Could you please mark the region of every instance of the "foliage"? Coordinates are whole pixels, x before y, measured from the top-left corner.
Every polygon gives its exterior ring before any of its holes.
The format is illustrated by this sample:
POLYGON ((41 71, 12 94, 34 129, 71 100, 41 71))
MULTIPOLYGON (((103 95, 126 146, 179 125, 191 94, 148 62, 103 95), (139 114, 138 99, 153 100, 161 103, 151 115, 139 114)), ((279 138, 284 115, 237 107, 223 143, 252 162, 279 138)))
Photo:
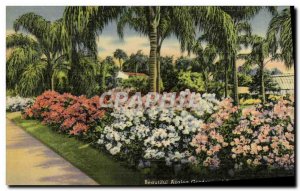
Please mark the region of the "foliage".
POLYGON ((239 84, 240 86, 244 86, 248 87, 252 82, 252 76, 250 75, 248 75, 244 73, 238 73, 238 78, 239 84))
POLYGON ((182 71, 181 70, 185 72, 187 71, 191 71, 193 66, 193 60, 190 58, 181 56, 181 57, 178 58, 175 62, 175 66, 178 71, 182 71))
POLYGON ((25 98, 18 96, 14 97, 6 97, 6 111, 13 112, 19 111, 23 111, 28 107, 29 107, 34 103, 34 99, 32 98, 25 98))
POLYGON ((54 89, 56 84, 55 79, 61 80, 60 79, 62 73, 67 73, 69 69, 69 63, 66 62, 65 52, 62 44, 66 39, 66 32, 61 20, 57 20, 53 22, 47 21, 41 16, 34 13, 27 13, 20 16, 14 23, 14 28, 16 32, 23 30, 29 34, 24 36, 21 32, 6 36, 6 47, 12 50, 7 60, 7 74, 8 88, 17 91, 22 96, 33 96, 38 95, 46 89, 54 89))
POLYGON ((123 80, 122 79, 121 86, 124 88, 132 88, 137 92, 141 92, 142 94, 146 94, 148 92, 149 88, 149 80, 147 76, 132 76, 127 79, 123 80))
POLYGON ((69 71, 68 76, 69 86, 65 88, 68 89, 73 93, 76 95, 80 95, 84 94, 88 96, 91 96, 97 94, 99 89, 98 87, 97 76, 99 70, 99 64, 98 60, 92 57, 88 56, 83 56, 83 55, 78 58, 78 62, 76 66, 72 66, 70 72, 69 71))
POLYGON ((294 64, 294 56, 292 32, 291 13, 290 8, 286 8, 281 12, 275 15, 270 22, 269 27, 267 33, 267 38, 272 44, 273 54, 277 54, 279 50, 280 51, 279 55, 279 59, 284 61, 285 65, 289 68, 293 66, 294 64))
POLYGON ((204 92, 205 89, 201 74, 194 72, 186 71, 188 72, 180 71, 178 74, 178 80, 177 85, 172 89, 178 91, 182 91, 186 89, 190 89, 191 91, 198 92, 204 92))
POLYGON ((279 100, 284 98, 284 97, 280 95, 275 95, 271 94, 268 96, 268 100, 271 102, 277 102, 279 100))
POLYGON ((127 55, 123 50, 119 49, 117 49, 113 54, 114 58, 118 59, 120 67, 119 67, 121 71, 122 69, 122 61, 123 63, 126 59, 127 61, 128 56, 127 55))
POLYGON ((243 99, 243 97, 240 101, 240 104, 243 105, 256 105, 261 103, 261 100, 259 99, 243 99))
POLYGON ((167 92, 169 92, 175 87, 178 82, 178 73, 173 64, 173 57, 167 57, 169 56, 163 57, 161 55, 160 60, 160 69, 162 76, 161 74, 161 78, 163 85, 163 90, 167 92))
POLYGON ((142 51, 140 50, 136 52, 138 53, 132 54, 131 54, 129 58, 123 63, 123 67, 122 68, 124 72, 130 72, 139 73, 143 73, 148 75, 149 73, 149 69, 148 60, 149 60, 148 56, 144 55, 142 51))
MULTIPOLYGON (((265 70, 264 73, 264 79, 265 89, 268 93, 268 91, 275 92, 279 90, 278 85, 275 81, 272 80, 272 75, 271 77, 270 72, 269 70, 265 70)), ((253 77, 252 81, 249 86, 249 91, 252 92, 260 92, 261 84, 260 82, 261 76, 258 71, 257 71, 253 77)))
MULTIPOLYGON (((97 79, 98 85, 100 85, 101 86, 96 89, 103 93, 104 92, 109 89, 115 88, 117 85, 117 74, 119 70, 111 56, 107 56, 105 59, 100 62, 100 66, 97 75, 97 79)), ((96 94, 99 94, 99 91, 96 91, 96 94)))

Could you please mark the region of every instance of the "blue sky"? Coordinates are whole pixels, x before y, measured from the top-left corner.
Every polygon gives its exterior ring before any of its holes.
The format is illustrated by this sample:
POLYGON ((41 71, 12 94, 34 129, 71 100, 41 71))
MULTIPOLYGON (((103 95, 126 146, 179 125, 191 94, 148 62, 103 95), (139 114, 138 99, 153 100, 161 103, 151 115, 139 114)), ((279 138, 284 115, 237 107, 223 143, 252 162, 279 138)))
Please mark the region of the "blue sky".
MULTIPOLYGON (((102 33, 99 37, 97 41, 98 45, 99 56, 103 58, 108 55, 112 55, 115 49, 120 48, 124 50, 129 54, 137 52, 138 50, 142 50, 145 54, 149 54, 149 43, 147 38, 140 35, 133 30, 126 28, 124 34, 124 41, 120 40, 117 34, 116 25, 115 21, 107 25, 102 33)), ((61 6, 8 6, 6 9, 6 25, 7 33, 11 33, 13 30, 13 22, 21 15, 28 12, 34 12, 37 14, 41 15, 46 19, 52 21, 62 17, 63 13, 65 7, 61 6)), ((265 36, 271 17, 270 13, 265 10, 261 10, 254 18, 250 20, 250 25, 251 23, 253 33, 261 36, 265 36)), ((162 55, 166 55, 171 56, 178 57, 182 55, 186 55, 186 53, 181 53, 179 44, 175 37, 171 35, 171 37, 165 40, 163 44, 162 51, 162 55)), ((286 7, 279 7, 278 10, 280 11, 286 7)))
MULTIPOLYGON (((21 15, 28 12, 34 12, 44 17, 48 20, 52 21, 62 17, 65 6, 8 6, 6 10, 6 16, 7 14, 6 21, 6 28, 8 29, 12 29, 13 24, 14 20, 18 18, 21 15)), ((267 29, 268 24, 271 18, 271 15, 265 10, 263 10, 253 18, 250 22, 252 26, 253 32, 254 33, 261 35, 265 34, 267 29)), ((104 35, 112 35, 117 36, 116 29, 116 25, 115 23, 111 23, 104 29, 103 34, 104 35)), ((134 31, 127 29, 125 35, 139 35, 134 32, 134 31)), ((279 11, 283 9, 283 7, 279 7, 279 11)))

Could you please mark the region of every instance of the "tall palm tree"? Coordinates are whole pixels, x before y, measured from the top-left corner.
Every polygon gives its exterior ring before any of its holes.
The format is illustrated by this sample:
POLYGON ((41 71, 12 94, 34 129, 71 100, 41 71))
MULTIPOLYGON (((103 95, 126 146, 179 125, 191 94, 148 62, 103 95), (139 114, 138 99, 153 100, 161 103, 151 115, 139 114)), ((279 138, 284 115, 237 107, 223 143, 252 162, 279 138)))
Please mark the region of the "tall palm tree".
POLYGON ((279 50, 280 54, 280 60, 283 60, 287 68, 291 68, 294 64, 293 49, 292 32, 291 13, 289 8, 288 8, 286 9, 285 9, 275 16, 274 16, 270 22, 267 34, 267 39, 272 42, 277 44, 277 46, 274 45, 275 49, 273 49, 273 53, 277 53, 279 50))
POLYGON ((150 45, 149 63, 149 67, 150 79, 149 77, 151 91, 155 92, 159 91, 157 88, 158 71, 157 60, 157 52, 159 49, 158 44, 159 40, 158 30, 160 22, 161 16, 161 7, 157 6, 141 7, 131 7, 127 8, 120 18, 118 22, 118 33, 121 38, 125 37, 123 31, 125 26, 128 25, 135 30, 141 33, 141 34, 149 37, 150 45))
POLYGON ((122 70, 122 62, 124 62, 128 57, 126 53, 122 50, 121 49, 117 49, 113 54, 114 58, 118 59, 120 67, 121 72, 122 70))
MULTIPOLYGON (((181 49, 190 48, 195 34, 195 24, 199 26, 202 30, 212 31, 210 40, 215 39, 225 39, 229 41, 234 41, 233 25, 228 15, 218 7, 169 7, 152 6, 148 7, 131 7, 127 8, 117 7, 69 7, 65 10, 64 17, 65 23, 72 39, 71 40, 72 44, 68 49, 70 53, 73 65, 77 59, 76 55, 79 50, 96 55, 97 52, 95 39, 97 34, 101 32, 107 23, 121 14, 121 20, 123 24, 119 24, 118 31, 121 37, 122 26, 126 24, 142 34, 147 35, 150 41, 150 54, 149 59, 151 91, 157 91, 157 85, 159 80, 157 76, 160 72, 157 65, 158 61, 157 56, 163 40, 171 34, 175 34, 181 43, 181 49), (220 30, 215 30, 218 26, 220 30)), ((233 43, 228 42, 229 46, 233 43)))
POLYGON ((219 39, 226 39, 230 41, 235 41, 232 30, 234 30, 233 25, 228 15, 218 7, 178 7, 174 6, 172 7, 131 7, 121 16, 118 25, 118 32, 121 38, 123 35, 123 30, 125 25, 127 24, 132 28, 142 34, 149 37, 150 41, 150 71, 151 91, 159 90, 160 72, 160 54, 162 45, 165 39, 174 34, 180 42, 182 51, 186 50, 190 53, 194 39, 196 27, 198 26, 200 30, 209 31, 210 36, 209 41, 219 39), (156 56, 153 51, 153 50, 156 50, 156 56), (156 30, 156 35, 152 32, 156 30), (156 65, 153 64, 156 59, 156 65), (218 28, 221 30, 214 30, 218 28), (155 40, 157 43, 153 44, 155 40), (154 21, 155 25, 152 25, 154 21))
POLYGON ((277 55, 272 55, 271 52, 272 47, 267 39, 264 38, 256 35, 252 35, 250 40, 249 41, 252 47, 251 53, 249 54, 240 54, 239 56, 245 59, 247 61, 243 64, 246 66, 258 65, 258 68, 260 76, 260 95, 262 100, 262 104, 265 104, 266 100, 265 91, 265 76, 264 76, 266 64, 275 59, 277 59, 277 55))
POLYGON ((72 83, 73 87, 73 93, 78 94, 86 94, 86 88, 84 88, 89 86, 83 85, 83 80, 88 80, 90 83, 96 76, 93 68, 97 68, 97 46, 96 39, 98 35, 102 32, 104 28, 111 20, 116 18, 121 13, 123 8, 119 7, 91 6, 71 6, 66 8, 64 11, 63 19, 69 39, 66 43, 64 47, 68 51, 68 56, 72 64, 71 70, 69 73, 69 78, 72 83), (85 58, 94 57, 88 60, 93 62, 88 62, 90 67, 84 67, 83 63, 87 64, 87 62, 80 62, 81 58, 85 58), (82 70, 90 70, 84 72, 89 73, 89 79, 83 79, 84 76, 81 76, 82 70))
POLYGON ((47 21, 41 16, 34 13, 26 13, 14 21, 14 28, 17 33, 15 33, 6 37, 6 47, 13 50, 7 60, 7 78, 11 87, 17 88, 20 94, 26 96, 39 94, 46 89, 55 89, 55 80, 62 74, 61 72, 67 73, 69 69, 69 64, 66 60, 66 56, 61 43, 65 36, 66 35, 62 20, 58 20, 54 22, 47 21), (27 35, 17 32, 22 29, 30 34, 27 35))
MULTIPOLYGON (((256 15, 262 9, 266 9, 272 14, 276 14, 277 12, 277 8, 275 7, 270 7, 250 6, 228 6, 220 8, 223 10, 231 16, 235 28, 239 28, 240 26, 244 31, 244 29, 248 30, 248 34, 251 31, 247 29, 250 29, 248 21, 256 15)), ((247 41, 247 37, 248 35, 238 38, 238 35, 239 37, 241 30, 237 29, 235 34, 238 39, 235 45, 233 45, 237 48, 231 51, 227 52, 227 57, 229 57, 232 66, 233 72, 233 88, 234 96, 233 94, 234 101, 236 105, 239 105, 238 85, 237 68, 236 62, 237 54, 240 48, 240 43, 246 43, 247 41)))

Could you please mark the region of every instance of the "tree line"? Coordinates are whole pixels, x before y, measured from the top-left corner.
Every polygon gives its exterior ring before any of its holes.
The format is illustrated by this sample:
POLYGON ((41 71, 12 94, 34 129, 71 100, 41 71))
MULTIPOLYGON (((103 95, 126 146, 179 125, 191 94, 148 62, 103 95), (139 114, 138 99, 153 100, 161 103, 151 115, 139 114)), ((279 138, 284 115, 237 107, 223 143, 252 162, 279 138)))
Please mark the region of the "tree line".
MULTIPOLYGON (((62 18, 52 22, 48 21, 41 16, 34 13, 26 13, 15 20, 14 27, 15 33, 6 37, 7 48, 12 50, 7 59, 7 87, 25 96, 37 95, 48 89, 55 90, 59 87, 64 87, 64 91, 72 92, 77 95, 84 94, 92 94, 96 87, 95 81, 101 82, 99 89, 105 89, 105 76, 109 75, 108 70, 115 70, 114 66, 109 68, 110 59, 99 60, 96 39, 102 32, 108 23, 116 19, 119 38, 125 38, 124 31, 126 26, 149 38, 149 45, 150 49, 148 62, 150 84, 148 91, 161 92, 160 82, 165 78, 161 72, 161 64, 162 60, 161 53, 163 42, 173 34, 180 43, 180 50, 195 54, 199 64, 199 70, 208 71, 217 61, 223 70, 224 82, 224 97, 232 96, 236 104, 239 104, 237 59, 245 59, 247 65, 258 65, 260 69, 261 89, 260 93, 263 103, 265 99, 264 74, 265 65, 272 60, 282 60, 288 68, 294 64, 293 55, 291 13, 289 8, 278 12, 276 7, 241 7, 237 6, 215 7, 199 7, 155 6, 131 7, 114 7, 96 6, 66 7, 62 18), (249 21, 263 9, 269 11, 273 17, 269 25, 267 34, 263 37, 253 35, 249 21), (250 46, 252 51, 246 55, 238 54, 243 46, 250 46), (232 79, 232 92, 229 96, 229 79, 232 79), (26 35, 17 31, 27 31, 26 35), (197 38, 198 30, 201 35, 197 38)), ((119 62, 119 68, 124 69, 124 61, 128 58, 124 51, 118 50, 113 55, 119 62)), ((209 72, 202 72, 202 78, 209 78, 209 72)), ((141 62, 146 61, 140 56, 141 62)))

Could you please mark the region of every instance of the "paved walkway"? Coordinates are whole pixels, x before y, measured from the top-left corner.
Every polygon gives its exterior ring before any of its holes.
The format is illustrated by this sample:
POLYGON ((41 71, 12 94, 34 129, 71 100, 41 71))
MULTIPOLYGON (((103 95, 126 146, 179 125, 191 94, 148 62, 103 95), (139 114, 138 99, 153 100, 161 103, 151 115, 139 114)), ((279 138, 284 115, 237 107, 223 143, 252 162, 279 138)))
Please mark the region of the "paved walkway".
POLYGON ((6 142, 7 143, 6 150, 6 181, 7 185, 97 185, 97 183, 67 161, 50 149, 27 133, 7 118, 6 127, 7 131, 6 142))

